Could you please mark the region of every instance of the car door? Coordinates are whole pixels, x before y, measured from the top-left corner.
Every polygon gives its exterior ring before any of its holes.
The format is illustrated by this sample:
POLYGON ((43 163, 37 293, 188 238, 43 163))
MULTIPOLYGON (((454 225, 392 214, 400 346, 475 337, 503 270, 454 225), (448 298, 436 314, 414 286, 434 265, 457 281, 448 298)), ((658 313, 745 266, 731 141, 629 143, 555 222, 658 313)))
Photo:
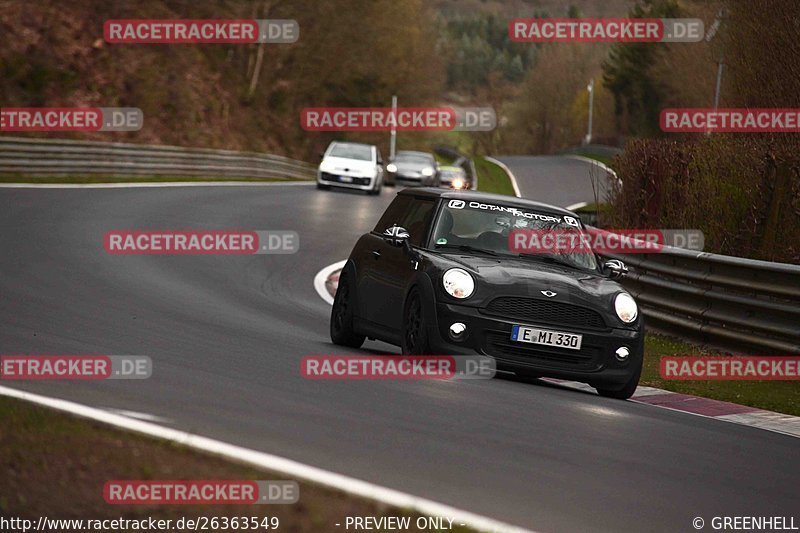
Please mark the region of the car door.
MULTIPOLYGON (((371 320, 393 331, 399 331, 402 325, 403 309, 405 290, 415 273, 415 264, 403 247, 398 247, 386 242, 381 238, 373 253, 374 259, 373 266, 374 289, 371 320)), ((431 198, 406 196, 409 200, 400 219, 395 223, 409 231, 409 241, 412 247, 420 247, 426 242, 435 206, 435 199, 431 198)))
POLYGON ((358 296, 359 316, 362 320, 376 324, 384 323, 379 318, 386 315, 387 311, 385 304, 376 295, 385 291, 382 286, 390 283, 391 276, 386 272, 390 258, 394 256, 388 244, 383 241, 383 232, 390 227, 401 222, 404 218, 411 202, 411 198, 405 195, 398 195, 388 207, 375 227, 371 232, 363 237, 358 249, 358 255, 356 259, 358 272, 358 296))

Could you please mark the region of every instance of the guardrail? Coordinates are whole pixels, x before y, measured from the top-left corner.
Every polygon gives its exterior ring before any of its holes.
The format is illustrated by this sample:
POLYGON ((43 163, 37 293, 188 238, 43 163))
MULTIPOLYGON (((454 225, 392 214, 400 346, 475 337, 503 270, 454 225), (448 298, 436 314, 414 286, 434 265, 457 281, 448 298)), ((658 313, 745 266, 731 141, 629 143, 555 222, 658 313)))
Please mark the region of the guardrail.
POLYGON ((69 140, 34 139, 11 137, 0 137, 0 174, 28 174, 40 176, 96 174, 119 176, 143 176, 147 175, 242 178, 293 179, 314 179, 315 167, 307 163, 279 156, 253 152, 136 144, 69 140))
POLYGON ((764 350, 783 355, 800 354, 800 266, 741 258, 687 250, 665 246, 660 253, 646 254, 606 254, 605 256, 623 261, 632 268, 622 282, 640 304, 649 324, 666 331, 698 336, 706 342, 764 350))

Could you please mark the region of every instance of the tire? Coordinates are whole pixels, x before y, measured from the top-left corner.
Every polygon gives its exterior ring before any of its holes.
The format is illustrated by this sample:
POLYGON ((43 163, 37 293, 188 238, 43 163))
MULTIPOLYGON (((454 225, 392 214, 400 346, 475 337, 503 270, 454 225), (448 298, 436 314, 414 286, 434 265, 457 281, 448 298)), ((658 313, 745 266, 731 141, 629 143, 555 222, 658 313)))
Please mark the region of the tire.
POLYGON ((376 188, 369 190, 368 193, 370 195, 376 196, 380 195, 381 190, 383 185, 379 183, 376 187, 376 188))
POLYGON ((365 340, 365 336, 357 334, 353 328, 353 292, 350 283, 349 276, 343 271, 340 278, 339 283, 334 299, 330 321, 330 336, 333 343, 337 345, 353 348, 360 348, 365 340))
POLYGON ((317 189, 324 190, 328 190, 332 187, 329 185, 327 185, 317 182, 317 189))
POLYGON ((415 288, 410 293, 407 299, 404 311, 402 329, 401 347, 403 355, 426 355, 430 353, 430 346, 424 319, 423 303, 419 291, 415 288))
POLYGON ((642 368, 642 364, 640 363, 639 367, 629 381, 619 389, 595 388, 600 396, 622 400, 627 400, 634 394, 639 382, 642 368))

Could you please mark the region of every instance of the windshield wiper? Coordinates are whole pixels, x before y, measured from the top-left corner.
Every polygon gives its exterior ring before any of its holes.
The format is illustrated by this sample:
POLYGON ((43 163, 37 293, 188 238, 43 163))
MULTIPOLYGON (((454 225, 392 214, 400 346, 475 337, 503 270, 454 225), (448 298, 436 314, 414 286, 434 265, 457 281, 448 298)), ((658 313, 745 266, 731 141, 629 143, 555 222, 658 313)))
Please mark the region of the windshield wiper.
POLYGON ((520 253, 517 257, 526 258, 532 258, 540 260, 547 263, 556 264, 563 266, 569 267, 575 269, 583 271, 587 269, 574 264, 562 259, 553 256, 540 254, 536 253, 520 253))
POLYGON ((474 247, 469 245, 439 244, 434 246, 438 249, 442 248, 455 249, 466 252, 475 252, 482 253, 493 256, 499 255, 495 252, 490 250, 474 247))

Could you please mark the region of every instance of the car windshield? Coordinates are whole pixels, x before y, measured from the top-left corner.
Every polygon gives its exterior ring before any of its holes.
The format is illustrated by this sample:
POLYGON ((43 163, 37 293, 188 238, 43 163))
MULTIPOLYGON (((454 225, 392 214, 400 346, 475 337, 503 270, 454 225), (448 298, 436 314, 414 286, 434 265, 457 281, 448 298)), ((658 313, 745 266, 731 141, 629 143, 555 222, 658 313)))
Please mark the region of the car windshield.
POLYGON ((546 262, 563 264, 575 268, 597 270, 597 262, 594 254, 583 250, 565 248, 560 250, 556 247, 529 253, 511 246, 509 236, 512 231, 529 230, 525 235, 542 235, 547 232, 567 232, 584 234, 577 219, 555 213, 531 210, 511 206, 453 199, 447 201, 440 214, 435 227, 433 238, 435 247, 444 250, 465 250, 469 247, 479 250, 489 251, 504 256, 525 257, 546 262))
POLYGON ((416 164, 433 164, 433 161, 431 157, 423 154, 408 154, 398 153, 395 159, 395 162, 411 163, 416 164))
POLYGON ((337 157, 357 160, 368 161, 372 161, 372 150, 370 146, 360 144, 336 143, 332 148, 328 155, 333 157, 337 157))
POLYGON ((442 177, 463 177, 464 173, 462 170, 454 169, 444 169, 441 171, 442 177))

